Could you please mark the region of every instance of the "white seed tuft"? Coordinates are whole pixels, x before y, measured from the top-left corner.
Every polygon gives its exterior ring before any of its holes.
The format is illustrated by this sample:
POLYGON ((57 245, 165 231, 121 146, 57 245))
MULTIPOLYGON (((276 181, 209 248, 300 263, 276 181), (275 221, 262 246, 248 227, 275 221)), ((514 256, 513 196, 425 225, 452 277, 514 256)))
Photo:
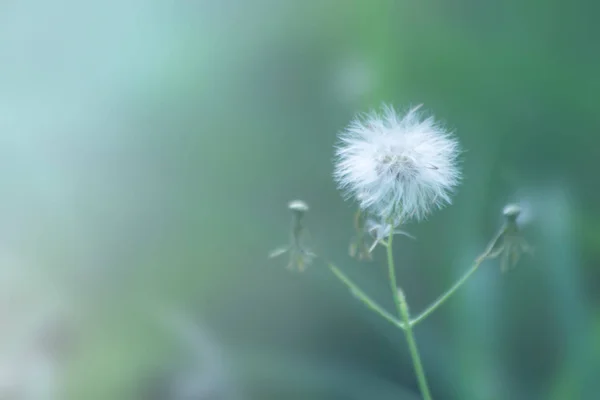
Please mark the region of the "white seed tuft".
POLYGON ((384 106, 382 112, 375 112, 356 118, 339 136, 340 141, 336 151, 334 177, 346 197, 353 197, 358 201, 360 208, 385 221, 392 219, 395 223, 404 222, 410 219, 421 220, 433 211, 451 202, 450 195, 459 182, 461 175, 457 165, 457 160, 460 150, 457 140, 431 117, 425 117, 418 110, 420 106, 411 109, 404 115, 398 114, 392 107, 384 106))

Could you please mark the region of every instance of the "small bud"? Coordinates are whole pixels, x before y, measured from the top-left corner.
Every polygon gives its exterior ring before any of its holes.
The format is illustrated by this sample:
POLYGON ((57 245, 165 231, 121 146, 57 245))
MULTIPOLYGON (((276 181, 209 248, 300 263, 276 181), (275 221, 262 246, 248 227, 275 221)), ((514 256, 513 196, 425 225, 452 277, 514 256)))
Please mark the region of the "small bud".
POLYGON ((511 221, 515 221, 517 219, 521 212, 521 208, 519 205, 515 204, 509 204, 503 208, 503 214, 507 220, 511 221))
POLYGON ((288 208, 293 211, 301 213, 307 212, 309 209, 308 204, 300 200, 293 200, 295 201, 291 201, 288 205, 288 208))
POLYGON ((519 227, 517 223, 517 219, 521 212, 521 207, 515 204, 509 204, 503 208, 503 214, 506 220, 504 224, 498 233, 490 243, 482 255, 478 258, 478 262, 482 262, 485 259, 490 259, 500 257, 500 265, 503 272, 515 267, 520 258, 523 253, 532 253, 532 249, 528 244, 521 234, 519 227))
POLYGON ((309 210, 308 204, 300 200, 295 200, 288 203, 288 207, 292 212, 292 220, 290 234, 290 241, 288 245, 279 247, 269 253, 269 258, 274 258, 289 253, 288 269, 302 271, 309 265, 316 256, 306 244, 308 232, 303 222, 305 212, 309 210))

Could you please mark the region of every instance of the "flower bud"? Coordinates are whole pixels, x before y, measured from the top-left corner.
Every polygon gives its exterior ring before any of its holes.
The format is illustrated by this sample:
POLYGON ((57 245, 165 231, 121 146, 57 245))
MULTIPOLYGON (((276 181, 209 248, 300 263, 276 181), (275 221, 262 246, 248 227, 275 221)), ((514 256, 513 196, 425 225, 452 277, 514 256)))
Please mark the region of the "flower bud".
POLYGON ((515 222, 518 217, 521 213, 521 208, 519 205, 515 204, 508 204, 508 205, 504 207, 503 212, 504 217, 509 221, 511 222, 515 222))

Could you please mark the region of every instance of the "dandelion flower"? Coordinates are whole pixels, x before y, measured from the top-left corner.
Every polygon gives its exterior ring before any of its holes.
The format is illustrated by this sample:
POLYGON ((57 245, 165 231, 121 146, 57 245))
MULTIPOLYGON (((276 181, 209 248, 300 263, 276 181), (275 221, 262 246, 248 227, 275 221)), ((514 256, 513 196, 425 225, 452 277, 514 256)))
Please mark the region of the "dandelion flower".
POLYGON ((340 142, 336 150, 336 155, 334 175, 339 187, 348 198, 353 197, 358 201, 360 208, 384 221, 392 220, 396 224, 412 219, 421 220, 433 211, 451 202, 450 196, 460 180, 460 172, 457 165, 457 160, 460 150, 457 140, 432 117, 423 116, 418 110, 419 107, 413 108, 403 115, 399 114, 391 107, 385 106, 381 113, 375 112, 356 118, 340 135, 340 142))

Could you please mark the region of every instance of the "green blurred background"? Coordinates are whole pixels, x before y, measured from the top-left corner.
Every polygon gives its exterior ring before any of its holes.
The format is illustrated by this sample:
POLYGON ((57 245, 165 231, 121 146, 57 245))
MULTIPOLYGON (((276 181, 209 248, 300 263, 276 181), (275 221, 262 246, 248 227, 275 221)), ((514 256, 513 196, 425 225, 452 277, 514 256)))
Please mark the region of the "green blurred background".
POLYGON ((501 207, 515 201, 524 208, 524 234, 537 251, 509 273, 500 273, 498 262, 488 261, 463 290, 415 330, 435 399, 597 399, 600 388, 600 230, 599 133, 600 51, 599 3, 590 1, 478 1, 278 0, 116 1, 92 2, 27 0, 2 2, 0 12, 0 399, 116 399, 262 399, 419 399, 418 391, 403 335, 357 302, 319 261, 302 274, 287 272, 284 259, 267 260, 268 251, 288 241, 288 201, 300 197, 312 207, 307 217, 316 251, 334 261, 380 303, 392 310, 381 250, 372 263, 359 263, 348 256, 354 204, 343 201, 331 177, 335 136, 356 114, 387 103, 403 108, 421 103, 455 132, 465 150, 462 159, 464 179, 453 204, 425 222, 405 227, 419 240, 401 240, 395 247, 399 279, 414 312, 420 311, 465 271, 501 225, 501 207))

